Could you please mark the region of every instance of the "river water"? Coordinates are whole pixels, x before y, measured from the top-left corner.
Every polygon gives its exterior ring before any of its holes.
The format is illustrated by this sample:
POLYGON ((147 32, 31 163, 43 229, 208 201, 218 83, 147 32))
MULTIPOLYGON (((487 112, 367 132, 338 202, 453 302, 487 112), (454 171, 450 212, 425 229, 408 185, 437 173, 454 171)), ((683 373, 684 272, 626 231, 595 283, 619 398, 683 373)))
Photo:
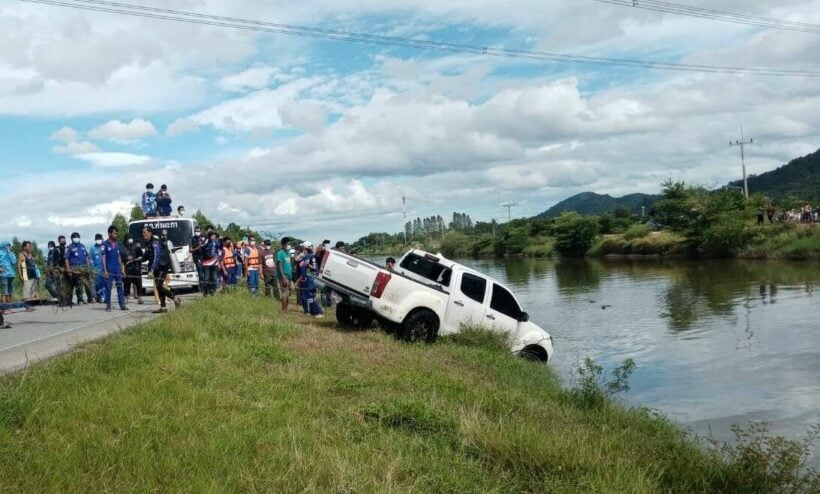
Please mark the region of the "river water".
MULTIPOLYGON (((622 397, 630 404, 651 407, 699 434, 711 433, 720 440, 731 440, 730 425, 758 421, 770 422, 771 432, 793 438, 803 438, 809 425, 820 423, 820 292, 814 291, 820 281, 820 263, 773 261, 669 261, 517 260, 464 260, 460 261, 509 285, 534 321, 554 336, 556 355, 552 363, 569 385, 584 358, 589 356, 609 370, 627 358, 633 358, 638 366, 630 380, 631 390, 622 397)), ((816 444, 813 465, 820 465, 816 444)))

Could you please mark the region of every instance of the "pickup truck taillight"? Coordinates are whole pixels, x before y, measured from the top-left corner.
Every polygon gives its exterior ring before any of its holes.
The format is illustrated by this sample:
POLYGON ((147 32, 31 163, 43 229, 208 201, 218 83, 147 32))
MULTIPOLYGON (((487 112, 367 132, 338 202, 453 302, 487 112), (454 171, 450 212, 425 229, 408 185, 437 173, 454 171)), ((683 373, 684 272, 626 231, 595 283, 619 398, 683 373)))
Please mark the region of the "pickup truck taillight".
POLYGON ((389 273, 381 271, 377 275, 375 280, 370 294, 377 299, 381 297, 387 285, 391 278, 391 276, 389 273))

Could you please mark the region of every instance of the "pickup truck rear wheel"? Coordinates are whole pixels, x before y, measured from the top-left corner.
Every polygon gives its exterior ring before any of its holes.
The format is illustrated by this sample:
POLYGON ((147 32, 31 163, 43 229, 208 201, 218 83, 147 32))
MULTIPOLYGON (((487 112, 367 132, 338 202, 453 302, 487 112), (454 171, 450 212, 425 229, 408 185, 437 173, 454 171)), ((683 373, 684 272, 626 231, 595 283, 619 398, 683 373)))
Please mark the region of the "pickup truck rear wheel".
POLYGON ((340 327, 350 329, 367 329, 372 325, 373 319, 373 315, 364 309, 350 306, 349 303, 341 302, 336 305, 336 315, 337 321, 340 327))
POLYGON ((353 320, 351 307, 347 303, 343 302, 339 302, 336 307, 336 318, 339 325, 344 328, 348 328, 353 326, 353 320))
POLYGON ((428 310, 418 310, 407 316, 402 324, 401 336, 404 341, 411 342, 422 342, 431 343, 435 342, 438 336, 438 326, 439 324, 437 316, 432 312, 428 310))

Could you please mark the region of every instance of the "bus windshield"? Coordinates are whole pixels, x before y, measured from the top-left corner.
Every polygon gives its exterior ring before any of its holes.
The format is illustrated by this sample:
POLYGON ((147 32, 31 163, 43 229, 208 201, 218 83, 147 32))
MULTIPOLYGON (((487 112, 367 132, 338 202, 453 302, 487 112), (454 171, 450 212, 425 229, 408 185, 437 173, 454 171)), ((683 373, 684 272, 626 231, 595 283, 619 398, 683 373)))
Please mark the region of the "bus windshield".
POLYGON ((142 231, 145 226, 152 226, 155 235, 159 236, 163 236, 163 232, 167 231, 167 237, 176 247, 185 246, 189 246, 193 236, 194 222, 189 219, 166 219, 162 220, 147 220, 134 222, 129 225, 129 234, 137 241, 142 242, 142 231))

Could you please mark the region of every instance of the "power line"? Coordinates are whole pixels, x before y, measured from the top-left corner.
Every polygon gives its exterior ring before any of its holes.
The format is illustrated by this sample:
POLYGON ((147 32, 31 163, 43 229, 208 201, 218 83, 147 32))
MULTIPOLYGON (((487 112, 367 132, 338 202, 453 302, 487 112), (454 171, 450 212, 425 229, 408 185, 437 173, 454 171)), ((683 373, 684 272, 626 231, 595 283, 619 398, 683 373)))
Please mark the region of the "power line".
POLYGON ((666 13, 670 13, 718 21, 777 29, 820 34, 820 25, 751 15, 686 5, 656 0, 593 0, 600 3, 604 3, 666 13))
POLYGON ((786 77, 820 77, 820 71, 702 65, 574 55, 537 51, 497 48, 475 45, 387 36, 259 21, 230 17, 96 0, 19 0, 24 2, 147 18, 260 32, 369 44, 456 53, 465 53, 477 55, 551 62, 613 66, 691 72, 786 77))

